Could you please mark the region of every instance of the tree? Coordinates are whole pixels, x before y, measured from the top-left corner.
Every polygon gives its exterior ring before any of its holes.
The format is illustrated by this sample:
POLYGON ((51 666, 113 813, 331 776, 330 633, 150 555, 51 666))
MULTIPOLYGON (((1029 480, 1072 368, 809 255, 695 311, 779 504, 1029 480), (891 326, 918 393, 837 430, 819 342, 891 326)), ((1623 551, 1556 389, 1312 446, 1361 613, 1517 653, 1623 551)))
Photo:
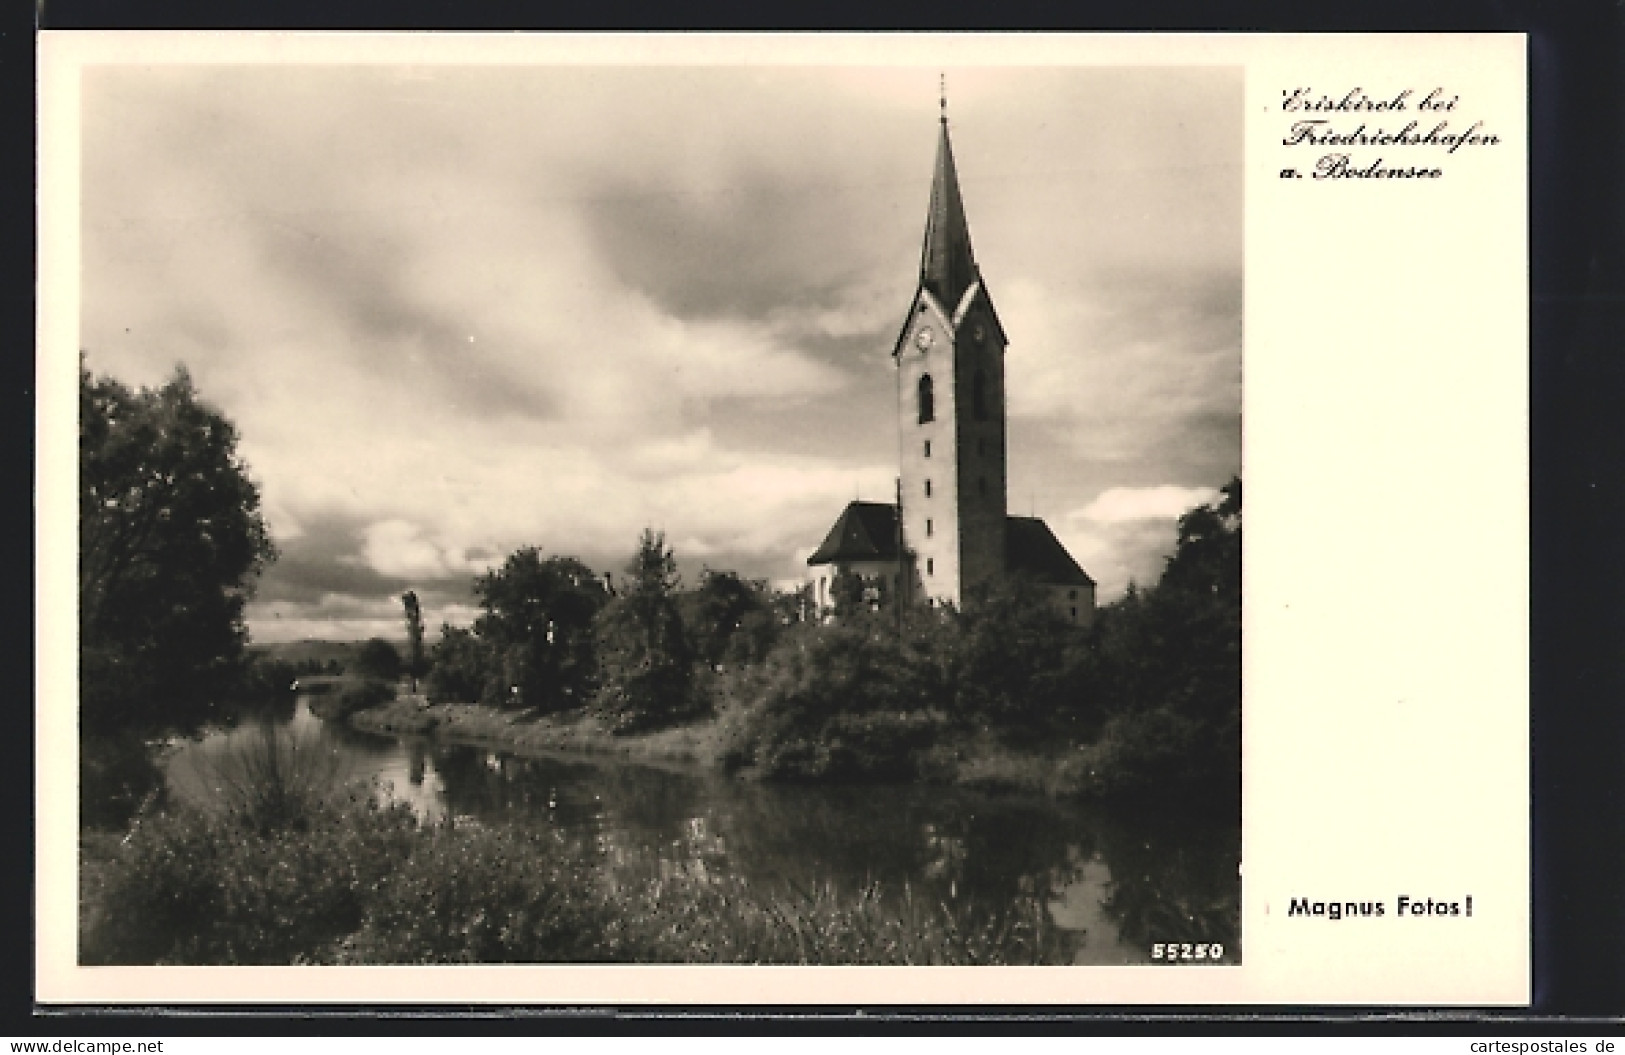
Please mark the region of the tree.
POLYGON ((423 637, 424 629, 421 608, 415 592, 408 590, 402 596, 408 639, 408 653, 406 658, 407 672, 411 680, 411 689, 414 693, 418 691, 418 678, 423 672, 423 637))
POLYGON ((751 759, 768 777, 793 780, 847 780, 912 779, 925 759, 928 747, 940 729, 954 691, 950 656, 954 626, 942 613, 922 608, 905 614, 901 634, 891 621, 861 618, 800 627, 786 634, 768 656, 759 679, 761 703, 749 710, 735 738, 735 756, 751 759))
POLYGON ((130 731, 191 730, 241 678, 247 633, 242 614, 259 571, 276 556, 261 514, 259 493, 237 453, 237 432, 229 420, 198 397, 183 366, 161 388, 133 390, 109 377, 94 378, 82 364, 80 378, 80 661, 82 730, 89 735, 130 731))
POLYGON ((402 667, 402 660, 398 651, 391 643, 381 638, 371 638, 360 647, 355 659, 355 665, 357 672, 366 676, 392 681, 396 680, 400 675, 402 667))
POLYGON ((1041 739, 1074 725, 1087 709, 1079 696, 1080 668, 1086 659, 1083 639, 1077 628, 1059 615, 1041 586, 1019 576, 973 590, 971 601, 955 618, 958 640, 956 709, 962 716, 989 720, 1015 739, 1041 739))
POLYGON ((601 707, 619 731, 626 732, 666 722, 687 712, 691 703, 691 652, 674 596, 680 584, 673 552, 665 545, 664 534, 645 528, 636 555, 626 567, 627 589, 604 609, 597 622, 597 639, 603 682, 599 698, 601 707))
POLYGON ((724 660, 731 665, 742 666, 760 663, 768 654, 780 636, 782 628, 781 621, 771 608, 764 606, 749 610, 741 617, 737 629, 730 635, 724 660))
POLYGON ((594 619, 607 600, 603 584, 594 572, 573 557, 543 557, 535 547, 524 547, 511 555, 502 567, 476 579, 474 590, 483 610, 473 630, 492 651, 496 661, 482 697, 488 702, 557 709, 579 701, 587 694, 596 670, 593 633, 594 619))
POLYGON ((1239 723, 1241 675, 1241 480, 1234 479, 1222 489, 1219 501, 1190 510, 1179 519, 1177 551, 1169 559, 1152 598, 1158 633, 1167 648, 1164 696, 1171 705, 1199 720, 1224 720, 1233 711, 1239 723))
POLYGON ((469 629, 442 624, 440 641, 433 648, 433 660, 427 681, 427 695, 432 702, 476 702, 481 698, 492 661, 490 648, 469 629))
POLYGON ((868 606, 865 601, 865 586, 862 577, 848 569, 839 569, 833 579, 830 590, 836 619, 846 619, 868 610, 868 606))
POLYGON ((1102 771, 1110 776, 1108 790, 1137 796, 1156 791, 1200 789, 1211 802, 1225 802, 1239 793, 1240 773, 1242 496, 1240 479, 1231 479, 1215 503, 1192 509, 1180 518, 1177 546, 1154 589, 1132 592, 1102 612, 1096 628, 1096 656, 1102 693, 1113 711, 1102 738, 1112 749, 1103 759, 1102 771))
POLYGON ((781 627, 814 619, 816 610, 812 583, 803 583, 791 590, 775 589, 768 599, 768 605, 774 619, 781 627))
POLYGON ((713 668, 731 656, 738 660, 760 654, 751 642, 742 639, 748 634, 759 638, 764 624, 770 628, 774 622, 766 613, 765 582, 748 582, 732 571, 716 571, 708 568, 703 572, 699 588, 683 597, 685 622, 693 637, 693 650, 713 668))

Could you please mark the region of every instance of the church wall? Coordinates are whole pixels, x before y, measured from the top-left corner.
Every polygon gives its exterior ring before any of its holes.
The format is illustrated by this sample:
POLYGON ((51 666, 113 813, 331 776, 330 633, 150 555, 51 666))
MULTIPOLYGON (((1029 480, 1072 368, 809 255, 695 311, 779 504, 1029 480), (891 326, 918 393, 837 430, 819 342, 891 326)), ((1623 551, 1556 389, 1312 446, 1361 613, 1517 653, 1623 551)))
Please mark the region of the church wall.
POLYGON ((958 434, 956 448, 960 537, 960 567, 962 591, 999 580, 1004 574, 1007 474, 1003 356, 996 332, 981 312, 974 310, 960 323, 956 377, 958 434), (979 421, 974 413, 974 377, 979 368, 984 375, 984 418, 979 421))
POLYGON ((898 561, 855 561, 809 566, 806 580, 812 589, 814 602, 821 610, 833 607, 833 585, 835 577, 843 571, 853 572, 867 581, 883 580, 885 596, 889 599, 896 596, 901 573, 898 561))
POLYGON ((1082 629, 1092 625, 1095 613, 1095 587, 1091 585, 1062 585, 1042 584, 1040 588, 1049 606, 1058 616, 1082 629))
POLYGON ((914 554, 915 597, 959 603, 961 596, 960 550, 955 542, 960 532, 959 511, 954 499, 959 485, 954 423, 956 403, 951 325, 924 297, 915 312, 897 356, 901 494, 904 546, 914 554), (917 398, 920 376, 929 373, 933 379, 934 421, 923 425, 918 423, 917 398), (928 349, 921 351, 915 337, 924 326, 931 329, 935 338, 928 349), (931 481, 931 495, 925 493, 925 481, 931 481), (931 455, 925 454, 925 443, 931 443, 931 455))

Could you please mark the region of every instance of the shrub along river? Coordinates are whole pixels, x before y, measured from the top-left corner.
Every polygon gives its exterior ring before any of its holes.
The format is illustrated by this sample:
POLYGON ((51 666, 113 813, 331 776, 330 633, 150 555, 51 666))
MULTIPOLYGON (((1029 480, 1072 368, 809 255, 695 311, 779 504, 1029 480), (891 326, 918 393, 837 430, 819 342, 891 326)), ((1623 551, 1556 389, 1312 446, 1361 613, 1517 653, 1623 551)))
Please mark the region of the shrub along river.
POLYGON ((371 779, 426 817, 472 816, 487 824, 554 825, 589 836, 610 853, 656 854, 664 866, 705 874, 725 869, 762 888, 851 890, 877 884, 883 896, 928 896, 949 903, 999 904, 1025 894, 1040 898, 1056 926, 1067 933, 1067 952, 1078 964, 1111 965, 1150 962, 1152 942, 1221 943, 1224 962, 1239 962, 1239 824, 1151 811, 1140 815, 1091 805, 922 785, 788 786, 741 780, 699 767, 655 766, 564 755, 518 755, 419 737, 379 737, 315 718, 301 697, 290 715, 254 718, 178 748, 166 763, 171 788, 180 799, 206 805, 212 774, 243 738, 267 727, 295 738, 347 779, 371 779))

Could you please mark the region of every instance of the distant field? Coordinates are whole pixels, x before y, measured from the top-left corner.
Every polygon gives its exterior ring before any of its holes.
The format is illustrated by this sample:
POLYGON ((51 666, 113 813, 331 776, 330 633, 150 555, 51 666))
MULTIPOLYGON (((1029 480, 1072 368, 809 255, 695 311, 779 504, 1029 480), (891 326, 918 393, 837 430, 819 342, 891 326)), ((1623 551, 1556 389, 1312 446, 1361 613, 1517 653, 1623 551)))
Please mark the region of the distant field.
MULTIPOLYGON (((249 645, 248 652, 254 655, 292 663, 300 663, 312 659, 323 664, 333 659, 348 669, 363 641, 341 642, 317 640, 303 640, 295 642, 249 645)), ((389 642, 404 654, 406 648, 406 642, 389 642)))

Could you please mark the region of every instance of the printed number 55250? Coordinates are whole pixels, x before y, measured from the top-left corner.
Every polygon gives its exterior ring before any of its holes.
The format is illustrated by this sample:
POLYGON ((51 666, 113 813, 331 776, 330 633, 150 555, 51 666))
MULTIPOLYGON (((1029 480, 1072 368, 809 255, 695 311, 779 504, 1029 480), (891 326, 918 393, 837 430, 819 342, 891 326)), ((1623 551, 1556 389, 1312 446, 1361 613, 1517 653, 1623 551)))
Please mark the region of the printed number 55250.
POLYGON ((1214 961, 1223 958, 1224 946, 1220 943, 1156 943, 1151 946, 1151 959, 1155 961, 1173 962, 1182 961, 1214 961))

